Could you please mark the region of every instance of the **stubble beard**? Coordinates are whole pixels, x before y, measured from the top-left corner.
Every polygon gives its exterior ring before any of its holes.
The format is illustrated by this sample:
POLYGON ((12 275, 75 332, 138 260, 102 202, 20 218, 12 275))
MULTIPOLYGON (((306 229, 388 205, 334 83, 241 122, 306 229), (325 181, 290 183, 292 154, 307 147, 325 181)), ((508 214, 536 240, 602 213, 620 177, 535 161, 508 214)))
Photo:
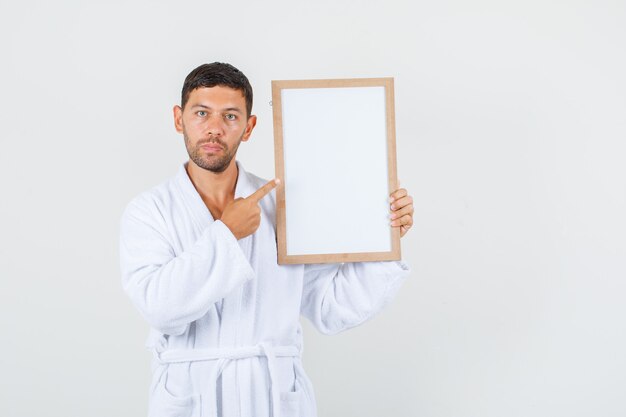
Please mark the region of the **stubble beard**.
POLYGON ((186 133, 183 128, 183 133, 186 149, 191 160, 199 167, 214 173, 220 173, 226 170, 235 156, 240 143, 243 137, 243 133, 231 151, 228 146, 220 139, 216 138, 200 141, 194 146, 193 148, 186 133), (223 156, 211 155, 206 155, 206 151, 202 150, 202 146, 208 143, 218 143, 223 149, 223 156))

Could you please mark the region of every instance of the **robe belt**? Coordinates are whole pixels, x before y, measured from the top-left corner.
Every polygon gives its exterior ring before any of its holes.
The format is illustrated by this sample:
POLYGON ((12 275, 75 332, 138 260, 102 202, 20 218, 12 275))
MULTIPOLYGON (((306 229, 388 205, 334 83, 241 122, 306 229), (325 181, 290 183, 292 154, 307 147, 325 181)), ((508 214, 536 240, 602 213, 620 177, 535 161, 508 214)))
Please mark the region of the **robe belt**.
POLYGON ((241 347, 223 347, 210 349, 170 349, 162 351, 154 350, 157 361, 163 364, 168 363, 179 363, 197 361, 217 361, 209 380, 209 392, 215 392, 215 400, 206 405, 203 400, 203 416, 217 417, 217 381, 227 364, 234 360, 255 357, 266 357, 270 384, 271 406, 271 417, 280 417, 280 398, 276 378, 276 357, 300 357, 300 350, 295 346, 273 346, 265 343, 261 343, 255 346, 241 347))

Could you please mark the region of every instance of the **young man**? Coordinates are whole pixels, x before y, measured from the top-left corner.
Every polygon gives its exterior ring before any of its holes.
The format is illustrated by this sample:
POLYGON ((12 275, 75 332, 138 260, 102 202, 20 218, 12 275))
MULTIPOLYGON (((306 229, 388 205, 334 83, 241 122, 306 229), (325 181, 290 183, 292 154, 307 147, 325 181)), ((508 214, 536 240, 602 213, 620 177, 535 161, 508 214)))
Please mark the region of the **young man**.
MULTIPOLYGON (((265 181, 245 171, 235 157, 239 144, 249 139, 257 120, 252 114, 252 90, 246 77, 230 64, 215 63, 199 66, 188 75, 183 85, 181 105, 174 107, 175 129, 183 135, 190 158, 170 180, 138 196, 129 203, 121 219, 120 251, 123 289, 151 327, 147 345, 154 353, 149 408, 149 417, 191 416, 264 417, 317 416, 312 386, 302 367, 301 357, 302 341, 299 316, 304 314, 322 333, 333 334, 360 324, 373 316, 391 300, 408 273, 408 268, 403 262, 380 262, 304 265, 278 265, 275 229, 275 199, 271 191, 280 184, 278 180, 265 181)), ((412 199, 403 188, 393 192, 390 209, 395 217, 392 226, 401 228, 401 236, 412 226, 412 199)))

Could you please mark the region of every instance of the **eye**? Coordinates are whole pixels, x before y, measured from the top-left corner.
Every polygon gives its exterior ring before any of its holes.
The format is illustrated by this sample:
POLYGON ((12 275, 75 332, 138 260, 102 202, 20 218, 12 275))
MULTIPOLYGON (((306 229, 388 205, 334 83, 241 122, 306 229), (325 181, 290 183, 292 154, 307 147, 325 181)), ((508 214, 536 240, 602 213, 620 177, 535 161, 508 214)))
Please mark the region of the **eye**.
POLYGON ((197 111, 196 113, 199 117, 203 117, 207 115, 207 112, 205 111, 199 110, 201 111, 197 111))
POLYGON ((233 121, 237 119, 236 115, 228 113, 229 114, 225 114, 225 118, 229 121, 233 121))

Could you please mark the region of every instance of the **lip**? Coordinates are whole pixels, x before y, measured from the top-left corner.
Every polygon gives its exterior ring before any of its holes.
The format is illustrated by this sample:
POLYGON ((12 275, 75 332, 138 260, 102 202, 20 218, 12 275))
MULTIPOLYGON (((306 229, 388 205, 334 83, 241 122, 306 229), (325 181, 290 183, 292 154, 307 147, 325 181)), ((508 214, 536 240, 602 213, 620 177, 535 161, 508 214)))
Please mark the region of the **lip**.
POLYGON ((206 144, 201 146, 204 150, 209 151, 213 151, 213 152, 222 150, 223 149, 220 145, 214 144, 206 144))

